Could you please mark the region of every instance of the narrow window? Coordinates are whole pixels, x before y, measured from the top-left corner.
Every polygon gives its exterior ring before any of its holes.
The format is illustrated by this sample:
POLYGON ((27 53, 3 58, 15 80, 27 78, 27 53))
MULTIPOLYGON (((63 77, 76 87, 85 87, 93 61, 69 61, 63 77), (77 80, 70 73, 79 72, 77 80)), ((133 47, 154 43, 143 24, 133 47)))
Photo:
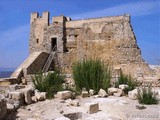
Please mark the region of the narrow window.
POLYGON ((51 50, 56 51, 57 49, 57 38, 51 38, 51 50))
POLYGON ((36 39, 36 43, 38 44, 39 43, 39 39, 36 39))

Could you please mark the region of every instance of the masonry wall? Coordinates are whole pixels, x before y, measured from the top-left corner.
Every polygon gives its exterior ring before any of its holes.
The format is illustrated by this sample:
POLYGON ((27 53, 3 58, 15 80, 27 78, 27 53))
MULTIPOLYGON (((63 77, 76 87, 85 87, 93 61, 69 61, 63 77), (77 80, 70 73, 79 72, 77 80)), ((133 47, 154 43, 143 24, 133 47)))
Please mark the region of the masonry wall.
POLYGON ((37 13, 36 15, 35 13, 31 15, 31 26, 30 43, 29 47, 30 53, 38 51, 43 51, 49 53, 52 48, 51 39, 56 37, 57 41, 57 45, 58 59, 61 66, 66 72, 71 72, 72 63, 77 60, 80 60, 88 58, 99 58, 105 62, 113 65, 113 67, 118 67, 122 69, 125 73, 132 74, 132 76, 138 76, 139 72, 145 75, 151 73, 151 71, 147 64, 143 60, 141 55, 141 51, 138 46, 136 40, 130 21, 130 16, 126 15, 110 17, 96 18, 92 19, 78 20, 73 21, 69 18, 62 16, 52 17, 52 23, 49 23, 49 13, 45 12, 40 18, 37 13), (38 39, 38 44, 37 42, 38 39))

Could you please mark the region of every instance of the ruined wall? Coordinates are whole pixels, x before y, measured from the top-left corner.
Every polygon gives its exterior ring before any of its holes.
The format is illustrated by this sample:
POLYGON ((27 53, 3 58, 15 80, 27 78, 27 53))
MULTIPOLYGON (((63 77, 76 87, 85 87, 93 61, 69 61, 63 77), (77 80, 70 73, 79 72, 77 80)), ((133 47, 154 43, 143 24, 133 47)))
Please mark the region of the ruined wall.
POLYGON ((69 52, 67 54, 65 58, 65 60, 70 58, 71 60, 78 59, 84 59, 92 57, 93 58, 99 58, 103 60, 103 61, 107 63, 107 62, 111 63, 114 67, 119 67, 126 73, 131 74, 136 77, 139 73, 140 72, 143 74, 149 74, 151 71, 147 64, 146 64, 142 58, 140 49, 139 48, 137 44, 135 36, 130 23, 130 17, 129 15, 125 15, 123 16, 111 17, 92 19, 85 20, 71 21, 66 22, 66 32, 67 42, 66 46, 67 46, 69 52))
POLYGON ((111 63, 114 67, 119 67, 126 73, 131 74, 136 77, 139 74, 146 74, 151 73, 150 69, 143 59, 142 60, 141 52, 137 44, 136 40, 130 21, 130 16, 126 15, 110 17, 96 18, 92 19, 78 20, 72 21, 71 19, 64 16, 52 17, 52 23, 49 23, 49 13, 45 12, 40 18, 37 13, 32 13, 31 18, 31 26, 30 43, 29 48, 31 53, 37 51, 43 51, 49 53, 52 49, 52 38, 57 38, 57 44, 58 60, 61 65, 66 72, 71 72, 71 67, 73 62, 77 60, 89 58, 99 58, 103 60, 106 64, 107 62, 111 63), (38 44, 37 42, 38 39, 38 44))

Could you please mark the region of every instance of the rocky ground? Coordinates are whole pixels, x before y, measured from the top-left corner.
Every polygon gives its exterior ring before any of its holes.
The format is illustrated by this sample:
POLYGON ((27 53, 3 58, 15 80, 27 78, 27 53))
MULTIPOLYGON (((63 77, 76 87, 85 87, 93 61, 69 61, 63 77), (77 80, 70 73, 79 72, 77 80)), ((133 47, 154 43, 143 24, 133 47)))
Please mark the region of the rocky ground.
POLYGON ((91 96, 93 97, 82 98, 84 99, 80 98, 75 99, 75 101, 79 101, 79 106, 71 106, 67 103, 72 100, 59 100, 58 98, 50 99, 52 100, 47 100, 33 104, 23 107, 19 108, 17 113, 15 113, 11 119, 11 115, 7 115, 5 119, 29 120, 69 120, 68 117, 63 117, 66 115, 70 116, 71 119, 76 120, 127 120, 159 120, 160 118, 160 104, 156 105, 143 105, 145 106, 139 104, 137 100, 132 100, 127 97, 123 96, 123 97, 110 96, 105 98, 98 98, 95 96, 91 96), (93 114, 89 114, 87 113, 85 105, 87 103, 98 103, 99 105, 99 110, 98 112, 93 114))

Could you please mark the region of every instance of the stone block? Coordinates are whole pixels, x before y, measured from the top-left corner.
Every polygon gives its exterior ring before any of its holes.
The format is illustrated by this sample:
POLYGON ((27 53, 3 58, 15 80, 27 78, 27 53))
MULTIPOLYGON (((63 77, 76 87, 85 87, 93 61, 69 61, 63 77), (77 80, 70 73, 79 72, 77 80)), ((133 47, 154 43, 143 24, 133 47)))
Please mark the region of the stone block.
POLYGON ((106 97, 108 96, 108 95, 105 90, 101 89, 100 89, 98 93, 99 97, 103 97, 101 98, 106 97))
POLYGON ((33 91, 30 89, 24 89, 23 92, 25 100, 26 105, 27 104, 31 104, 32 102, 32 98, 31 100, 32 94, 33 91))
POLYGON ((108 93, 109 95, 113 95, 113 94, 118 92, 118 89, 116 88, 108 88, 108 93))
POLYGON ((63 115, 71 120, 77 120, 82 118, 82 113, 80 112, 74 112, 72 113, 67 113, 63 114, 63 115))
POLYGON ((14 111, 15 109, 13 104, 11 104, 7 103, 7 111, 14 111))
POLYGON ((10 94, 11 98, 15 100, 19 100, 23 98, 23 96, 22 92, 18 91, 14 91, 16 92, 10 92, 10 94))
POLYGON ((59 91, 58 93, 57 91, 57 96, 60 100, 64 100, 68 99, 72 97, 72 93, 69 91, 59 91))
POLYGON ((45 92, 35 92, 35 95, 38 101, 42 101, 46 99, 47 95, 47 93, 45 92))
POLYGON ((89 95, 92 96, 95 94, 95 91, 92 89, 89 90, 89 95))
POLYGON ((82 91, 81 97, 83 98, 88 97, 89 97, 89 93, 86 91, 82 91))
POLYGON ((32 96, 31 98, 33 103, 36 103, 38 101, 36 97, 37 96, 32 96))
POLYGON ((87 103, 86 102, 85 107, 87 111, 87 113, 91 114, 96 113, 99 111, 99 104, 97 103, 87 103))
POLYGON ((136 100, 137 99, 138 91, 139 90, 135 89, 133 90, 128 92, 128 97, 133 100, 136 100))
POLYGON ((126 84, 121 84, 120 86, 119 84, 119 89, 125 90, 123 89, 130 87, 126 84))

